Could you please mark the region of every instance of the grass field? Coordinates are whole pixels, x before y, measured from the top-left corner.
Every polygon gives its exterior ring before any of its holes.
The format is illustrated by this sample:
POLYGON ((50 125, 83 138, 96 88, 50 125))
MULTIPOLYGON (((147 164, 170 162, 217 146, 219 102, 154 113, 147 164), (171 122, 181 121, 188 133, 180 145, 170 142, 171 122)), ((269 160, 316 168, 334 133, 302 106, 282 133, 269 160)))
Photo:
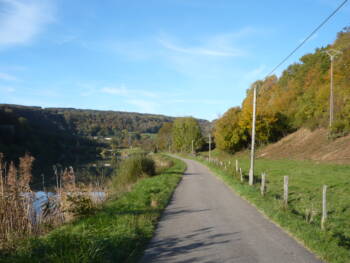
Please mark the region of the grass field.
POLYGON ((225 162, 227 169, 222 166, 207 162, 203 159, 200 160, 207 165, 219 176, 238 193, 255 205, 264 213, 301 241, 323 259, 329 262, 336 263, 350 262, 350 165, 320 164, 308 161, 276 160, 258 159, 256 163, 255 176, 255 187, 249 187, 248 182, 249 159, 240 156, 238 160, 245 176, 245 182, 241 183, 238 175, 235 174, 235 156, 221 153, 213 153, 215 157, 225 162), (325 230, 321 230, 322 190, 323 184, 328 186, 327 196, 328 218, 325 230), (289 201, 288 208, 284 210, 283 201, 283 179, 285 175, 289 176, 289 201), (267 193, 263 198, 260 193, 260 176, 264 171, 267 175, 267 193))
POLYGON ((110 200, 94 215, 76 221, 63 226, 51 232, 47 235, 43 237, 26 240, 19 246, 17 250, 7 254, 0 254, 0 262, 7 262, 11 263, 20 262, 77 262, 81 263, 86 262, 136 262, 146 245, 153 235, 158 218, 170 199, 173 191, 180 180, 185 168, 185 164, 181 161, 173 159, 174 165, 170 168, 164 171, 159 175, 140 180, 134 186, 131 191, 125 194, 120 198, 116 200, 110 200))

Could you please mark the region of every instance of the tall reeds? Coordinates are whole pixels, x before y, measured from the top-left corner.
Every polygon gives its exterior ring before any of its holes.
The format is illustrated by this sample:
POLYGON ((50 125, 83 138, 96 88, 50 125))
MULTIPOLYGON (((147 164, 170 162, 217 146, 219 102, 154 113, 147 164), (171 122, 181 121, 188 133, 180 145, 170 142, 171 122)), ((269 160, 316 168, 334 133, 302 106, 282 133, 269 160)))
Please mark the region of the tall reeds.
POLYGON ((76 217, 85 216, 92 213, 96 208, 97 204, 101 203, 107 197, 106 192, 102 198, 97 198, 92 195, 97 191, 104 191, 103 187, 98 183, 94 186, 93 184, 87 185, 78 185, 76 182, 76 176, 72 167, 60 170, 59 172, 55 166, 54 171, 56 178, 56 187, 55 192, 46 193, 39 208, 34 206, 34 202, 37 201, 35 192, 30 188, 30 184, 32 177, 32 166, 34 158, 27 154, 19 159, 18 169, 13 161, 8 164, 4 161, 4 155, 0 152, 0 249, 7 249, 14 246, 15 241, 34 235, 39 235, 76 217), (36 209, 41 211, 37 213, 36 209))
POLYGON ((34 158, 27 154, 24 157, 20 158, 19 169, 18 171, 13 161, 8 166, 4 161, 4 157, 2 153, 0 153, 0 185, 1 189, 0 196, 0 246, 3 247, 10 244, 13 239, 27 236, 37 231, 33 221, 34 212, 32 204, 34 199, 34 195, 30 188, 29 183, 31 179, 31 171, 34 158))

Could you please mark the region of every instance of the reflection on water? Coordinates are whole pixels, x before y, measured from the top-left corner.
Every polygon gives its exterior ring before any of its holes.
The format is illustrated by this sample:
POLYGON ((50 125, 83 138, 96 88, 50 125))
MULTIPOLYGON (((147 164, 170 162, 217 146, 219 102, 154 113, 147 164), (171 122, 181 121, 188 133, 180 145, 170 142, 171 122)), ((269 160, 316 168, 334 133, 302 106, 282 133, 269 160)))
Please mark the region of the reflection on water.
MULTIPOLYGON (((35 212, 36 217, 37 216, 41 216, 42 212, 42 209, 44 206, 48 201, 59 200, 59 194, 53 192, 49 192, 40 191, 33 193, 35 194, 34 199, 32 204, 35 212)), ((98 191, 100 192, 89 192, 90 198, 91 196, 92 201, 98 203, 104 201, 106 197, 106 193, 104 192, 98 191)))

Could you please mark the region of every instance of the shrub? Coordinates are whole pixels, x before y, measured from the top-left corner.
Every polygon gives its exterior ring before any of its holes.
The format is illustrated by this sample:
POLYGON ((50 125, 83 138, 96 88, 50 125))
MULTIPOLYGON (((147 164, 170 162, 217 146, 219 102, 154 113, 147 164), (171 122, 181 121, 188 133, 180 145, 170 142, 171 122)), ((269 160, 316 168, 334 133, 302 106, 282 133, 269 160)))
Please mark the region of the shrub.
POLYGON ((75 217, 83 217, 91 215, 95 213, 96 211, 96 206, 91 199, 91 198, 88 193, 79 193, 75 195, 69 195, 67 199, 67 200, 70 204, 68 211, 68 212, 72 213, 75 217))
POLYGON ((152 159, 147 157, 144 155, 134 155, 126 159, 121 162, 117 171, 117 176, 112 177, 112 186, 115 188, 125 187, 134 183, 139 179, 143 177, 151 176, 155 175, 155 163, 152 159))
POLYGON ((340 137, 345 135, 349 133, 349 125, 347 120, 337 120, 333 122, 331 129, 331 137, 334 138, 340 137))

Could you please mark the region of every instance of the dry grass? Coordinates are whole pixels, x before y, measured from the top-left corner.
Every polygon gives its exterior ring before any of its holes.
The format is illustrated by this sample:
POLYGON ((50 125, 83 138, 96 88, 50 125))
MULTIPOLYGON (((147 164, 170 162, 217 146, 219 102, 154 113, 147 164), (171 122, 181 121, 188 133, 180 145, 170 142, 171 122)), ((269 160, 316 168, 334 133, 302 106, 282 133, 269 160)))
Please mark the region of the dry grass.
POLYGON ((3 162, 3 154, 0 153, 0 185, 1 189, 0 196, 0 247, 4 247, 5 245, 9 245, 11 240, 36 233, 38 230, 33 220, 34 212, 32 205, 34 199, 34 195, 29 186, 29 183, 31 179, 31 169, 34 158, 28 155, 21 158, 20 157, 19 172, 12 161, 8 166, 3 162))
POLYGON ((98 205, 104 201, 107 197, 105 189, 98 181, 94 184, 86 185, 77 185, 74 171, 72 167, 59 172, 54 168, 57 180, 56 193, 50 195, 46 193, 46 199, 41 205, 41 213, 37 214, 33 204, 36 199, 35 194, 30 187, 32 166, 34 158, 27 154, 23 157, 19 159, 18 169, 13 162, 6 164, 2 153, 0 153, 0 250, 13 248, 17 241, 30 236, 34 236, 42 234, 66 222, 78 217, 89 215, 95 211, 98 205), (104 195, 93 196, 92 193, 97 193, 104 192, 104 195))
POLYGON ((326 129, 318 129, 313 131, 303 128, 285 137, 279 141, 262 148, 258 151, 257 156, 262 158, 273 159, 285 159, 306 160, 310 160, 329 163, 348 164, 350 163, 350 135, 334 139, 329 139, 328 132, 326 129))

